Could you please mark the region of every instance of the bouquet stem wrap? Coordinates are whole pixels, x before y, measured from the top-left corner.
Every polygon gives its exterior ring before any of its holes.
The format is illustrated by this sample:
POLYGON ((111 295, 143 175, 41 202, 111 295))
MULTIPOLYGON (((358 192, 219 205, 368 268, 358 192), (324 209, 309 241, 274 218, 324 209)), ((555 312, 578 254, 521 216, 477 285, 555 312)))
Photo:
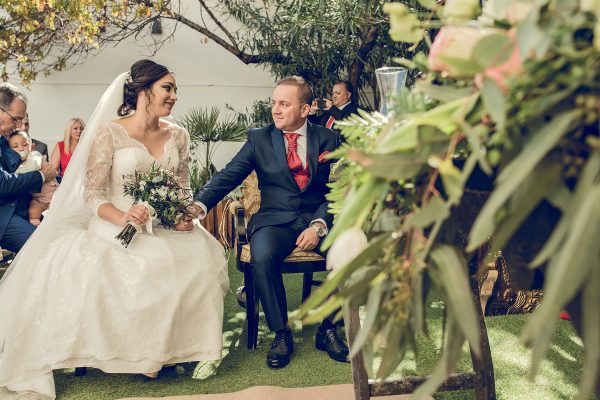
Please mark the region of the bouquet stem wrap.
POLYGON ((129 222, 127 224, 123 229, 115 238, 119 240, 126 249, 131 242, 136 233, 140 230, 145 226, 147 232, 153 235, 152 225, 153 223, 153 219, 157 216, 156 212, 152 206, 146 202, 142 202, 138 204, 147 208, 149 213, 149 216, 144 226, 140 226, 129 222))

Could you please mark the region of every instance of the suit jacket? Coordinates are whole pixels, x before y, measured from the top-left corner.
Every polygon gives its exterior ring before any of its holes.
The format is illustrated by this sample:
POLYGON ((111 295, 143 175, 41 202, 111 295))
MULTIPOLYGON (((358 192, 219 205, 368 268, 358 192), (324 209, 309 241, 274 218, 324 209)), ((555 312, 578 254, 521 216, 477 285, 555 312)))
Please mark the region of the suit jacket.
MULTIPOLYGON (((328 110, 323 112, 320 116, 314 115, 309 117, 309 121, 324 127, 331 116, 333 116, 336 121, 342 120, 353 114, 357 113, 358 107, 354 102, 351 102, 342 109, 341 110, 334 106, 333 106, 328 110)), ((343 137, 340 133, 340 130, 335 128, 332 125, 332 129, 338 134, 338 145, 345 141, 343 137)))
POLYGON ((257 174, 259 187, 261 194, 261 202, 259 211, 253 215, 248 224, 248 231, 250 235, 260 227, 285 224, 293 221, 300 217, 306 220, 323 219, 330 228, 334 217, 327 212, 327 201, 324 196, 329 190, 326 185, 329 180, 331 160, 319 163, 318 158, 325 151, 331 152, 336 146, 336 134, 330 130, 308 123, 307 130, 307 155, 310 174, 310 180, 304 189, 300 190, 288 167, 283 132, 271 124, 263 128, 250 130, 247 141, 233 159, 202 188, 195 198, 209 209, 240 184, 254 169, 257 174))
POLYGON ((41 191, 43 180, 41 173, 36 171, 20 174, 14 173, 19 164, 19 155, 6 145, 0 145, 0 238, 3 237, 8 223, 11 217, 15 214, 27 219, 27 213, 32 193, 37 193, 41 191))
POLYGON ((329 110, 325 111, 319 116, 315 115, 310 117, 310 121, 319 125, 324 126, 328 122, 330 116, 333 116, 336 121, 342 120, 346 118, 352 114, 357 112, 358 107, 355 103, 351 102, 341 110, 334 106, 332 106, 329 110))
POLYGON ((39 152, 44 156, 46 156, 46 161, 49 161, 47 144, 38 140, 32 138, 32 141, 35 145, 35 150, 39 152))

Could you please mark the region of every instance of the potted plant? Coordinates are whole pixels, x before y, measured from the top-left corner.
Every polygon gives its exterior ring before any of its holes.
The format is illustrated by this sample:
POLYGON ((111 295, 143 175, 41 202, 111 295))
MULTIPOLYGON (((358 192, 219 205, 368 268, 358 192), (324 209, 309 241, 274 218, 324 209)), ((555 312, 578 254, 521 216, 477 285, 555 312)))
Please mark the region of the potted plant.
POLYGON ((362 351, 369 368, 372 355, 379 351, 384 355, 376 377, 387 377, 409 351, 414 351, 415 335, 426 331, 424 296, 428 280, 444 298, 447 311, 447 339, 443 355, 431 381, 419 389, 418 396, 435 390, 453 368, 466 338, 476 349, 480 342, 475 305, 469 290, 467 256, 487 241, 493 250, 505 250, 518 237, 517 249, 535 239, 539 242, 513 269, 514 276, 529 276, 531 268, 545 269, 544 298, 522 334, 523 342, 533 348, 531 370, 533 376, 549 346, 559 312, 568 307, 585 347, 585 366, 578 399, 588 398, 590 392, 599 391, 600 353, 600 319, 596 308, 600 301, 600 257, 596 247, 600 236, 600 11, 595 1, 555 0, 486 1, 483 13, 477 0, 440 2, 419 0, 430 11, 420 14, 401 3, 388 3, 392 38, 403 42, 432 44, 427 32, 440 29, 428 54, 401 63, 428 73, 398 102, 394 113, 388 116, 364 113, 340 124, 349 144, 336 153, 347 161, 329 196, 337 219, 323 246, 330 247, 329 261, 339 268, 300 310, 310 322, 320 320, 341 305, 365 304, 369 314, 351 352, 362 351), (470 221, 457 217, 468 199, 468 186, 478 169, 494 179, 489 195, 476 207, 470 221), (401 217, 387 233, 372 233, 373 222, 386 215, 386 208, 401 217), (461 221, 470 226, 463 247, 447 236, 461 221), (334 294, 339 285, 345 288, 334 294))
MULTIPOLYGON (((194 197, 198 192, 212 177, 217 171, 213 163, 213 157, 220 144, 226 141, 233 142, 240 142, 246 139, 248 125, 233 116, 223 116, 217 106, 210 109, 200 108, 194 108, 188 111, 184 116, 177 120, 178 124, 185 128, 190 133, 191 149, 191 165, 190 172, 191 178, 190 182, 194 197)), ((226 203, 228 199, 225 199, 212 209, 202 223, 209 231, 223 243, 228 245, 231 241, 229 225, 227 221, 228 217, 226 203)))

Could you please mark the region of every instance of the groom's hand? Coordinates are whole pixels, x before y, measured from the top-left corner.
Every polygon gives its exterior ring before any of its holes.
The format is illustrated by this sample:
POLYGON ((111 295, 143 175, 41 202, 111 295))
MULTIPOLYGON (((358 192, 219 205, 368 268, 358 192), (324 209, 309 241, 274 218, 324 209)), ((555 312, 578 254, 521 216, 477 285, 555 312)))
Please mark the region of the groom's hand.
POLYGON ((296 244, 299 249, 306 251, 311 251, 316 247, 319 242, 319 238, 315 230, 309 227, 302 232, 297 239, 296 244))

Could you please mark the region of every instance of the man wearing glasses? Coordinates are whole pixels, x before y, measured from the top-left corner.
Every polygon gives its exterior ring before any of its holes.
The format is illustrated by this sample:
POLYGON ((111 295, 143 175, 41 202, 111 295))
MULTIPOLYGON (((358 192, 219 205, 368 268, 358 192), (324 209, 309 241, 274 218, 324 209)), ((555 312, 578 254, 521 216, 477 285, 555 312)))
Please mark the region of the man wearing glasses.
POLYGON ((0 246, 9 250, 18 252, 35 229, 34 225, 30 224, 27 215, 32 193, 40 192, 43 181, 55 178, 56 172, 48 162, 44 161, 40 171, 36 171, 19 174, 14 173, 20 162, 20 156, 8 146, 7 136, 16 129, 20 129, 26 116, 27 107, 25 95, 15 86, 9 83, 0 83, 0 246))

